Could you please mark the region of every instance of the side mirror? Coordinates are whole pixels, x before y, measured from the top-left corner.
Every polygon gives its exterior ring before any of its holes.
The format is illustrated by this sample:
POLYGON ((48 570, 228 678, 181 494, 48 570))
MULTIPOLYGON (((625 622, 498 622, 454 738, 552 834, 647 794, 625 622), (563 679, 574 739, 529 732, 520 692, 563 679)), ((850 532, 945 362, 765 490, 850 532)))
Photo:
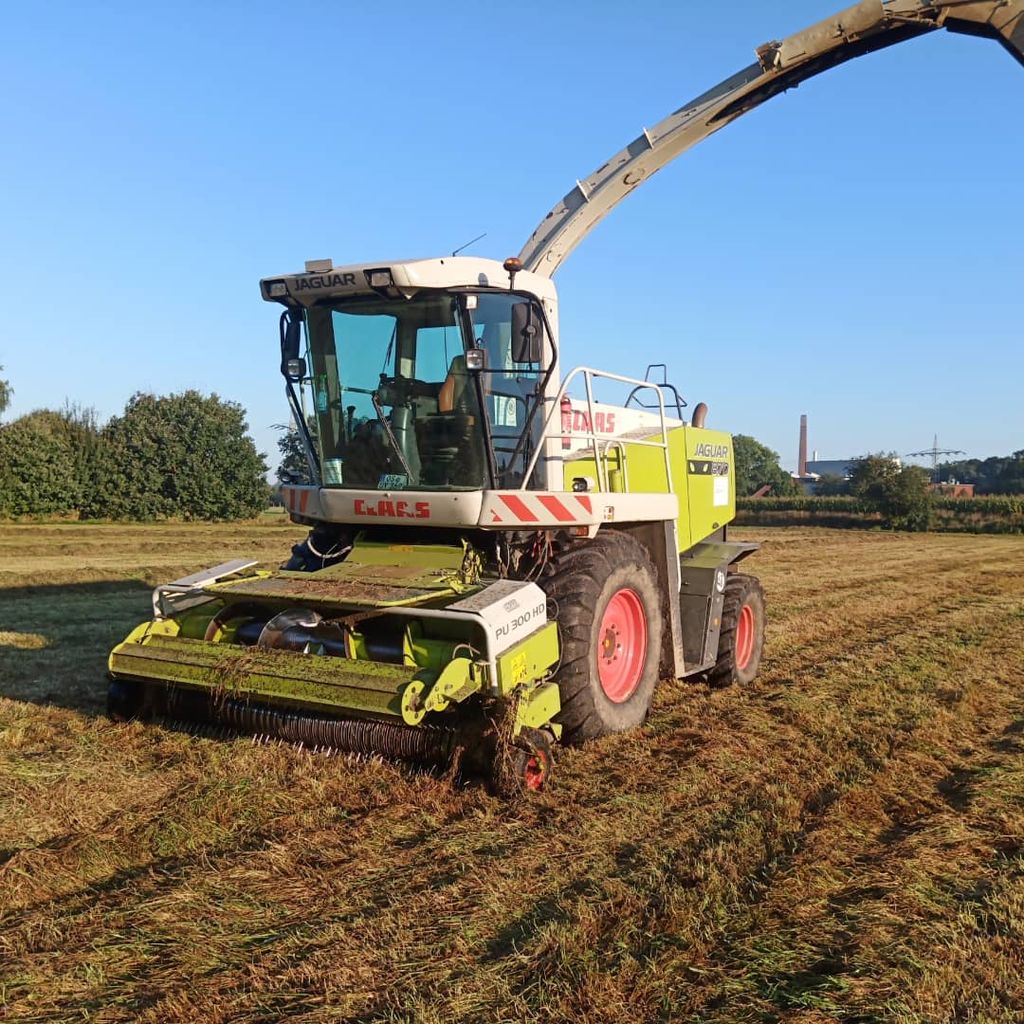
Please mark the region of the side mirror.
POLYGON ((300 380, 306 371, 304 361, 300 357, 302 334, 302 316, 301 311, 294 309, 288 309, 282 314, 280 325, 281 359, 281 371, 284 376, 293 381, 300 380))
POLYGON ((543 323, 533 304, 528 301, 512 304, 512 323, 511 352, 512 360, 517 363, 541 363, 543 356, 543 323))

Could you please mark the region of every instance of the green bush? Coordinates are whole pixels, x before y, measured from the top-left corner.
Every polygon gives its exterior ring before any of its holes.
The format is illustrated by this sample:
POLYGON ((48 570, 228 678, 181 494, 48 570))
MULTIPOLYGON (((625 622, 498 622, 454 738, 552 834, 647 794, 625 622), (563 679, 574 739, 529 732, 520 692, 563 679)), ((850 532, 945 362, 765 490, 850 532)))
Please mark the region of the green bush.
POLYGON ((779 464, 779 454, 747 435, 738 434, 733 437, 737 496, 746 496, 754 493, 766 485, 770 486, 773 495, 790 495, 798 492, 799 487, 790 475, 779 464))
POLYGON ((860 459, 853 465, 849 480, 850 490, 865 511, 879 514, 885 526, 891 529, 910 531, 928 530, 932 512, 928 473, 917 466, 900 466, 895 458, 882 455, 869 455, 860 459))
MULTIPOLYGON (((0 379, 0 416, 4 413, 8 407, 13 390, 7 380, 0 379)), ((0 370, 2 370, 3 366, 0 366, 0 370)))
POLYGON ((29 422, 17 421, 0 428, 0 515, 7 516, 69 514, 77 509, 81 494, 73 454, 64 440, 29 422))
POLYGON ((103 444, 103 439, 95 410, 69 403, 60 410, 40 409, 24 415, 16 422, 28 425, 40 432, 49 435, 72 455, 77 495, 85 496, 94 486, 100 450, 103 444))
POLYGON ((95 482, 85 500, 82 512, 88 517, 147 520, 172 517, 190 520, 222 520, 252 517, 266 507, 269 495, 265 479, 266 463, 251 440, 241 405, 191 390, 174 396, 135 395, 130 399, 122 416, 113 418, 102 431, 103 443, 98 453, 95 482))

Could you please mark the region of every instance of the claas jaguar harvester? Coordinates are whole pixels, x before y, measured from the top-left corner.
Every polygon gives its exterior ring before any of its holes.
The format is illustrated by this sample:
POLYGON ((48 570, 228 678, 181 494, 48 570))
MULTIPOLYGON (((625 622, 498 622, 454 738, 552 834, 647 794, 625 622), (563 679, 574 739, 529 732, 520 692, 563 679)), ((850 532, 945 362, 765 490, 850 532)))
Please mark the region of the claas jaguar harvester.
POLYGON ((549 777, 553 742, 577 743, 637 726, 645 720, 658 678, 701 678, 716 686, 753 680, 761 660, 765 612, 761 585, 738 567, 756 546, 728 539, 735 508, 735 462, 730 435, 707 427, 703 403, 690 413, 663 370, 631 377, 580 366, 564 372, 553 274, 573 248, 621 199, 674 157, 779 92, 850 58, 942 27, 1000 39, 1019 60, 1024 42, 1023 1, 974 3, 871 0, 758 52, 756 62, 644 132, 569 193, 543 220, 519 256, 502 262, 459 256, 343 265, 316 259, 301 272, 262 280, 262 298, 280 305, 280 363, 293 419, 304 444, 309 473, 281 490, 291 518, 311 531, 280 570, 233 561, 156 588, 152 617, 110 655, 109 707, 113 717, 160 716, 221 726, 318 748, 476 767, 513 788, 541 788, 549 777), (597 390, 619 389, 616 402, 598 400, 597 390))

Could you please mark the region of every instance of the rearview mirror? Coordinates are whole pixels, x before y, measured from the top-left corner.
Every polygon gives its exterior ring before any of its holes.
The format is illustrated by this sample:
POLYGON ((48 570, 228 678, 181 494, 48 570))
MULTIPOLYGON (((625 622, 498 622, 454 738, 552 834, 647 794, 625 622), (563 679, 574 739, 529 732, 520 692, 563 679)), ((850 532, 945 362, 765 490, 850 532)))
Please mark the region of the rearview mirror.
POLYGON ((513 304, 512 309, 511 357, 515 363, 541 363, 543 356, 543 323, 532 302, 526 301, 513 304))
POLYGON ((304 372, 304 364, 300 371, 298 365, 302 362, 300 355, 302 332, 302 316, 301 311, 294 309, 288 309, 282 315, 280 324, 281 356, 281 373, 292 381, 300 379, 304 372))

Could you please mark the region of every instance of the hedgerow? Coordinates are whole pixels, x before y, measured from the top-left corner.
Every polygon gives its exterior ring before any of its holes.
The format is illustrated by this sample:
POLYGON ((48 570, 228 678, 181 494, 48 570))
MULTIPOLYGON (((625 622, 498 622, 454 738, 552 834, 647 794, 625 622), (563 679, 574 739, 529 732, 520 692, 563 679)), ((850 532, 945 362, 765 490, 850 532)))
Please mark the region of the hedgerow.
POLYGON ((0 428, 0 515, 10 517, 29 515, 59 515, 69 513, 76 509, 80 496, 74 454, 62 439, 30 423, 16 421, 0 428))
MULTIPOLYGON (((862 503, 852 496, 799 496, 793 497, 740 498, 736 501, 740 522, 756 525, 816 525, 869 527, 881 525, 881 516, 864 509, 862 503)), ((934 496, 930 498, 933 530, 990 533, 1024 533, 1024 495, 965 498, 934 496)))
POLYGON ((119 520, 225 520, 251 518, 267 506, 266 464, 249 436, 244 411, 238 404, 193 391, 167 396, 137 394, 128 402, 124 414, 99 427, 90 411, 69 407, 62 411, 38 410, 0 429, 0 517, 72 515, 119 520))

